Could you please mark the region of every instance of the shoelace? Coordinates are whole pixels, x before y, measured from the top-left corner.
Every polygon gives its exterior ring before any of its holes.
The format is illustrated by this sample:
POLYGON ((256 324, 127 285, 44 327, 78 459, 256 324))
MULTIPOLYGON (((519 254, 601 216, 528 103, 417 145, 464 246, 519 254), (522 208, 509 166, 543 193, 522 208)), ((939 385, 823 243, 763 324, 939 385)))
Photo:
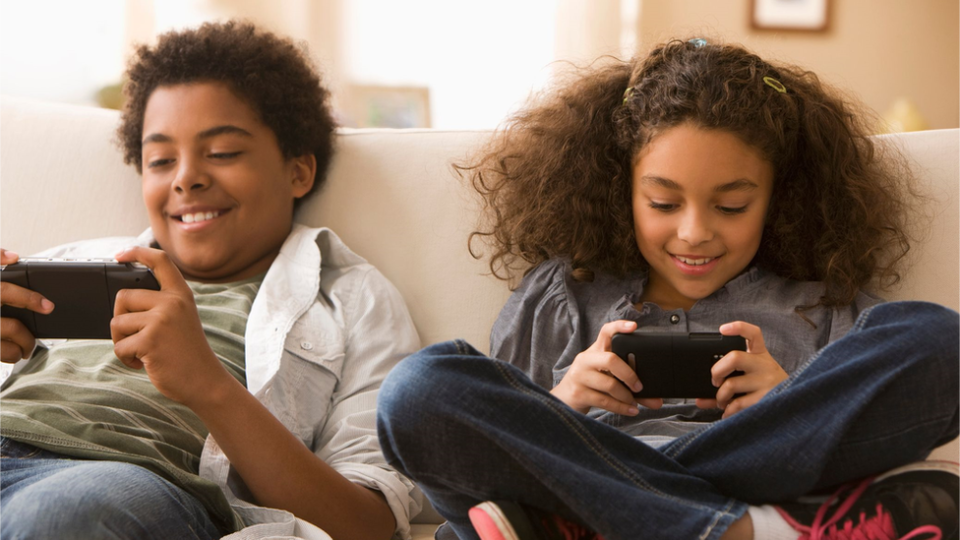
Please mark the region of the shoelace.
POLYGON ((855 524, 853 519, 849 519, 838 529, 836 524, 849 510, 873 481, 873 477, 869 477, 857 485, 829 519, 824 520, 831 505, 850 485, 842 487, 836 492, 819 508, 811 525, 806 526, 798 522, 782 509, 776 508, 782 517, 795 529, 802 533, 798 540, 912 540, 923 534, 930 534, 934 536, 926 540, 942 540, 942 532, 939 527, 928 525, 919 527, 899 539, 895 538, 896 534, 890 514, 878 503, 876 509, 878 515, 868 518, 864 511, 859 514, 859 523, 855 524))

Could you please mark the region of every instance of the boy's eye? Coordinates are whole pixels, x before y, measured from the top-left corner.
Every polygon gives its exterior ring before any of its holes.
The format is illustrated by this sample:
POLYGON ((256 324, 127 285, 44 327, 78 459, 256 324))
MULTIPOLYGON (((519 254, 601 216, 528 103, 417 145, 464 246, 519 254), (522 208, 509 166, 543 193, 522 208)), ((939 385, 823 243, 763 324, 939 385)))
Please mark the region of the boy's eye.
POLYGON ((209 157, 215 159, 228 159, 233 158, 239 156, 242 152, 239 151, 235 152, 223 152, 213 153, 209 154, 209 157))
POLYGON ((742 214, 747 210, 747 206, 737 207, 728 207, 718 206, 717 208, 721 213, 731 215, 742 214))
POLYGON ((652 201, 649 204, 650 208, 663 212, 668 212, 676 209, 677 205, 668 203, 660 203, 652 201))
POLYGON ((147 162, 147 167, 152 169, 153 168, 161 167, 169 164, 173 162, 173 159, 159 159, 155 160, 147 162))

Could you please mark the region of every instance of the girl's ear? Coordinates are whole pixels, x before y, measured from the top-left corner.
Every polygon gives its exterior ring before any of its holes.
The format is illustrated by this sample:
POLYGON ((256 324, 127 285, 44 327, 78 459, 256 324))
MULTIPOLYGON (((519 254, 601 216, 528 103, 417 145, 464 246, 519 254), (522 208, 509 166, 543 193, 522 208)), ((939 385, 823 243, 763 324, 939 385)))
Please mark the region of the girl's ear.
POLYGON ((292 192, 295 199, 299 199, 309 193, 315 181, 315 176, 317 168, 317 163, 315 155, 311 153, 298 157, 292 158, 292 166, 293 177, 291 183, 292 192))

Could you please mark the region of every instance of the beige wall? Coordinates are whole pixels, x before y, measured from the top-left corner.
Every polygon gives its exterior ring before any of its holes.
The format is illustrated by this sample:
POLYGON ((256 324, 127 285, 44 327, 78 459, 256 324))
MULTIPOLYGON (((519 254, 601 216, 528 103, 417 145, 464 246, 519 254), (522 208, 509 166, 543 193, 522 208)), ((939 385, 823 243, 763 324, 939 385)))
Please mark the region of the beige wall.
POLYGON ((914 103, 931 129, 960 128, 960 24, 960 3, 954 0, 830 0, 830 28, 825 32, 785 32, 757 31, 750 28, 750 0, 640 0, 642 4, 640 19, 640 50, 671 37, 700 36, 720 36, 727 42, 743 44, 764 57, 800 65, 815 72, 824 80, 856 96, 872 109, 883 115, 898 98, 906 97, 914 103))

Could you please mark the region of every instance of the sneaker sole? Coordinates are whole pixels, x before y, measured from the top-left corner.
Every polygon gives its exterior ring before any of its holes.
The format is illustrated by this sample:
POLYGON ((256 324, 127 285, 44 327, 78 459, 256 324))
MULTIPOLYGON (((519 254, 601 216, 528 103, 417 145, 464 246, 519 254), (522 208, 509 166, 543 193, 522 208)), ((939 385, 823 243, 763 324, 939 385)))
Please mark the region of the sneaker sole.
POLYGON ((873 483, 876 483, 890 477, 911 472, 925 472, 934 471, 945 472, 956 476, 960 476, 960 464, 954 462, 942 460, 931 460, 911 463, 891 470, 876 477, 873 483))
POLYGON ((482 540, 521 540, 507 515, 499 505, 491 501, 486 501, 469 509, 468 516, 475 530, 482 540))

